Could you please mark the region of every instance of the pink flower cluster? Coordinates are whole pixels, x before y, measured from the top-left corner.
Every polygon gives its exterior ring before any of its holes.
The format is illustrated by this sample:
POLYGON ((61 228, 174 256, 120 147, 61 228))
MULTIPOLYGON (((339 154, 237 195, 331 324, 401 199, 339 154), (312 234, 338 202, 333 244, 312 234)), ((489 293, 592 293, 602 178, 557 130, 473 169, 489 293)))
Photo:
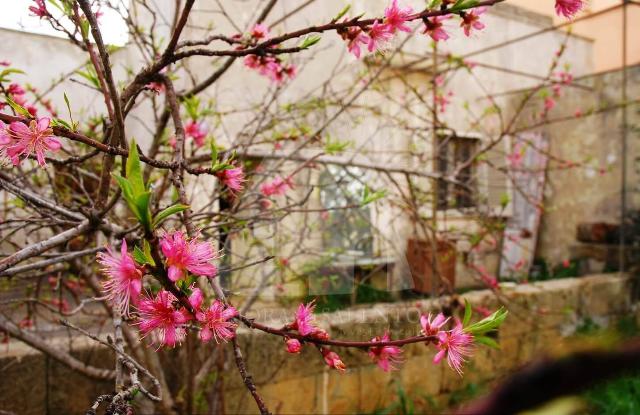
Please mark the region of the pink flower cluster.
POLYGON ((556 0, 555 7, 556 14, 559 16, 563 16, 568 19, 572 18, 580 11, 584 8, 585 2, 584 0, 556 0))
POLYGON ((211 261, 220 257, 210 242, 200 242, 195 238, 187 239, 182 231, 175 231, 172 233, 167 233, 162 236, 160 243, 160 247, 166 259, 166 264, 168 268, 168 277, 171 281, 175 282, 186 277, 188 272, 200 276, 215 277, 217 273, 217 268, 211 261))
MULTIPOLYGON (((454 327, 449 330, 443 329, 450 319, 440 313, 434 317, 430 314, 421 316, 420 321, 422 335, 429 337, 427 344, 434 343, 438 351, 433 360, 436 365, 446 357, 450 367, 462 376, 462 367, 466 358, 472 355, 474 344, 474 338, 472 334, 465 331, 461 322, 456 319, 454 327)), ((296 311, 294 321, 286 326, 286 330, 296 330, 303 338, 285 338, 286 350, 290 353, 300 353, 304 342, 313 342, 313 340, 328 340, 329 336, 327 332, 317 327, 314 320, 313 312, 316 305, 312 302, 307 304, 300 304, 296 311)), ((376 343, 391 343, 391 337, 387 331, 384 335, 373 338, 368 349, 368 355, 379 368, 386 372, 397 369, 402 360, 402 347, 392 344, 376 346, 376 343)), ((342 371, 346 370, 346 366, 337 353, 324 346, 316 344, 326 363, 329 367, 342 371)))
MULTIPOLYGON (((116 309, 126 316, 130 316, 129 306, 133 304, 137 310, 139 319, 138 324, 143 337, 151 336, 153 343, 162 346, 173 347, 184 339, 186 332, 185 326, 187 322, 192 321, 201 328, 199 336, 204 343, 213 339, 217 342, 226 341, 234 337, 237 325, 231 320, 238 315, 236 309, 216 300, 207 308, 202 307, 204 298, 200 289, 191 287, 191 293, 188 298, 190 309, 183 304, 169 291, 162 289, 154 296, 149 293, 141 296, 144 267, 137 264, 132 255, 127 252, 127 243, 123 239, 120 255, 115 255, 110 248, 96 256, 107 279, 102 285, 108 299, 116 309)), ((165 234, 160 241, 160 248, 165 257, 168 268, 168 278, 174 282, 185 277, 187 272, 212 277, 216 275, 216 267, 209 262, 217 257, 211 244, 185 238, 182 232, 176 231, 170 234, 165 234)))
MULTIPOLYGON (((293 79, 297 73, 297 69, 295 65, 291 64, 284 64, 278 56, 270 55, 261 56, 260 55, 247 55, 244 59, 244 65, 248 68, 256 70, 259 74, 268 78, 278 85, 282 84, 287 79, 293 79)), ((249 33, 249 42, 253 45, 265 41, 269 39, 269 29, 263 24, 256 24, 249 33)))
POLYGON ((45 152, 50 151, 55 152, 61 148, 61 142, 53 134, 49 117, 30 121, 28 126, 21 122, 13 122, 8 126, 0 120, 0 153, 9 157, 14 165, 19 165, 23 159, 35 154, 39 165, 42 167, 46 165, 45 156, 45 152))
MULTIPOLYGON (((11 83, 5 92, 8 96, 12 100, 17 104, 25 108, 34 118, 37 114, 37 108, 33 105, 28 103, 26 96, 26 91, 23 87, 16 83, 11 83)), ((49 111, 55 116, 55 111, 52 109, 50 101, 43 101, 49 111)), ((0 110, 7 106, 7 103, 3 102, 0 105, 0 110)))
MULTIPOLYGON (((174 282, 185 278, 188 272, 199 276, 215 277, 217 273, 217 267, 210 262, 219 257, 209 242, 200 242, 195 239, 187 239, 181 231, 166 234, 161 238, 160 245, 161 250, 166 259, 166 265, 168 269, 168 278, 174 282)), ((127 251, 127 243, 123 239, 120 256, 115 256, 110 247, 105 252, 97 253, 97 260, 102 266, 102 271, 108 279, 103 285, 105 292, 116 308, 128 316, 130 303, 136 304, 142 288, 143 267, 138 265, 127 251)))
POLYGON ((243 185, 245 181, 245 175, 242 167, 232 167, 234 168, 225 169, 216 173, 216 177, 226 186, 228 187, 231 192, 241 192, 243 189, 243 185))
POLYGON ((101 252, 97 254, 97 262, 102 265, 102 272, 109 278, 102 285, 104 290, 107 294, 107 298, 121 314, 128 316, 130 303, 137 304, 142 288, 142 282, 143 272, 142 267, 138 266, 131 255, 127 251, 127 245, 126 240, 123 240, 121 246, 121 252, 119 257, 115 256, 109 246, 106 253, 101 252))
MULTIPOLYGON (((402 359, 401 358, 402 351, 400 347, 396 346, 387 345, 385 346, 376 346, 370 348, 368 354, 377 365, 381 369, 386 372, 397 369, 397 364, 401 363, 402 359)), ((386 342, 390 341, 390 336, 388 332, 387 332, 381 337, 376 337, 372 339, 372 342, 386 342)))
MULTIPOLYGON (((141 299, 137 307, 140 319, 138 323, 140 330, 144 337, 151 335, 153 343, 159 347, 164 346, 173 347, 184 339, 186 333, 185 324, 194 319, 193 314, 180 304, 174 295, 162 288, 155 297, 146 296, 141 299)), ((195 323, 200 325, 200 340, 205 343, 213 339, 217 342, 230 340, 234 337, 237 324, 231 320, 238 315, 235 308, 225 305, 218 300, 213 301, 209 308, 202 309, 203 295, 200 289, 194 288, 189 298, 189 304, 195 314, 195 323)))
MULTIPOLYGON (((314 339, 318 339, 325 340, 329 339, 329 334, 324 330, 316 326, 315 320, 313 314, 316 305, 313 301, 307 304, 300 304, 295 313, 294 321, 285 327, 289 330, 296 330, 300 335, 314 339)), ((337 354, 326 347, 321 347, 320 350, 327 365, 332 368, 342 371, 346 370, 346 367, 337 354)), ((287 352, 295 354, 301 351, 303 342, 294 338, 285 338, 286 348, 287 352)))
POLYGON ((184 126, 185 132, 185 137, 192 138, 197 148, 201 147, 205 144, 205 140, 208 134, 208 129, 207 125, 203 122, 199 122, 192 120, 184 126))
POLYGON ((47 8, 46 7, 45 0, 33 0, 35 4, 36 5, 29 6, 28 8, 31 13, 32 13, 32 16, 41 18, 41 19, 49 15, 47 8))
POLYGON ((453 329, 447 331, 442 329, 449 319, 440 313, 432 320, 431 315, 421 317, 422 334, 426 336, 435 336, 437 340, 435 341, 436 347, 439 351, 434 357, 433 361, 436 365, 446 357, 449 366, 462 376, 462 366, 465 361, 465 358, 471 356, 473 349, 473 335, 465 332, 461 322, 457 320, 453 329))
POLYGON ((264 183, 260 186, 260 190, 262 194, 266 197, 275 196, 281 196, 285 195, 287 191, 293 188, 293 184, 292 177, 283 178, 277 175, 274 180, 270 182, 264 183))
MULTIPOLYGON (((362 51, 361 47, 366 45, 369 52, 373 52, 377 50, 382 50, 398 31, 412 32, 407 23, 416 18, 411 7, 401 8, 398 4, 398 0, 392 0, 391 4, 386 8, 383 21, 375 20, 372 25, 364 27, 354 26, 338 30, 338 34, 347 42, 348 51, 353 54, 356 58, 360 58, 362 51)), ((445 27, 445 22, 450 19, 452 15, 427 17, 422 18, 425 27, 423 33, 429 36, 436 42, 447 40, 451 37, 445 27)), ((466 36, 470 36, 473 30, 482 30, 485 26, 480 20, 480 15, 486 12, 487 7, 477 7, 460 14, 462 18, 461 25, 466 36)), ((345 22, 350 20, 346 18, 345 22)))

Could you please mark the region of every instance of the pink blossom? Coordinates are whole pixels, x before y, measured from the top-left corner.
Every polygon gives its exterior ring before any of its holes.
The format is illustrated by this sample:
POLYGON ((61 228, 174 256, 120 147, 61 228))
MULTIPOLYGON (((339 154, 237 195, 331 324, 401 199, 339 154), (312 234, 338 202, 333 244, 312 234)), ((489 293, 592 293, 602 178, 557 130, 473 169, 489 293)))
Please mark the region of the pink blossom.
POLYGON ((514 146, 513 151, 506 157, 510 167, 513 169, 517 169, 522 165, 524 158, 524 152, 522 147, 519 143, 514 146))
POLYGON ((574 115, 577 118, 579 118, 583 116, 583 113, 581 109, 579 108, 575 110, 574 115))
POLYGON ((274 62, 270 64, 269 63, 267 71, 263 74, 270 78, 270 80, 274 82, 279 85, 283 83, 287 79, 293 79, 297 74, 297 67, 291 64, 284 67, 280 62, 274 62))
POLYGON ((420 322, 422 329, 421 331, 424 336, 434 336, 438 334, 441 330, 444 325, 448 322, 449 318, 444 316, 444 314, 440 313, 432 319, 431 313, 427 316, 421 314, 420 322))
POLYGON ((107 253, 101 252, 97 254, 97 260, 102 266, 102 272, 109 278, 102 285, 107 297, 122 315, 129 316, 129 303, 137 304, 142 288, 142 281, 143 273, 141 267, 138 266, 131 255, 127 251, 127 245, 126 240, 122 240, 120 257, 115 256, 109 247, 107 247, 107 253))
POLYGON ((268 39, 269 35, 269 28, 264 24, 255 24, 250 33, 250 36, 255 39, 261 40, 265 40, 268 39))
POLYGON ((234 167, 230 169, 225 169, 217 173, 216 176, 220 179, 222 183, 226 186, 233 192, 240 192, 243 188, 243 184, 245 180, 245 176, 242 167, 234 167))
POLYGON ((346 371, 346 365, 343 363, 338 354, 325 348, 322 348, 321 351, 323 355, 326 364, 330 367, 342 372, 346 371))
POLYGON ((159 94, 165 90, 165 86, 164 83, 158 82, 150 82, 144 87, 146 88, 158 95, 159 94))
POLYGON ((392 0, 392 4, 385 9, 385 17, 384 22, 387 26, 390 32, 394 33, 398 30, 406 32, 411 32, 411 29, 405 24, 409 19, 414 10, 410 7, 400 9, 397 3, 397 0, 392 0))
POLYGON ((145 296, 141 298, 137 307, 140 317, 139 327, 144 337, 151 334, 153 338, 153 343, 157 343, 160 346, 164 345, 173 347, 184 339, 186 333, 183 325, 190 319, 184 307, 177 311, 173 304, 178 302, 174 295, 163 289, 160 290, 155 298, 145 296))
POLYGON ((449 366, 462 376, 462 365, 465 361, 465 357, 472 356, 473 337, 471 334, 464 332, 462 325, 460 321, 456 321, 456 326, 451 330, 438 333, 438 340, 437 347, 440 351, 434 357, 433 361, 436 365, 446 356, 449 366))
POLYGON ((562 262, 562 266, 565 268, 569 268, 571 264, 571 263, 569 259, 564 259, 562 262))
POLYGON ((261 59, 259 56, 255 55, 247 55, 244 59, 243 61, 245 66, 251 69, 256 69, 260 67, 261 65, 261 59))
MULTIPOLYGON (((385 372, 398 369, 395 365, 401 362, 400 356, 402 352, 401 348, 397 346, 375 346, 370 348, 368 354, 379 367, 385 372)), ((372 342, 386 342, 391 340, 388 332, 386 332, 382 337, 376 337, 372 339, 372 342)))
POLYGON ((464 14, 463 19, 461 23, 461 27, 463 27, 464 32, 467 37, 469 37, 472 29, 481 30, 485 28, 485 26, 480 20, 479 16, 486 12, 487 8, 485 7, 477 7, 464 14))
POLYGON ((361 45, 366 45, 369 41, 369 37, 358 27, 351 27, 341 33, 342 38, 347 41, 347 47, 349 52, 359 59, 361 55, 361 45))
POLYGON ((392 38, 392 33, 388 25, 379 22, 375 20, 372 26, 368 30, 368 43, 367 45, 369 53, 379 49, 387 42, 392 38))
POLYGON ((296 354, 301 352, 302 347, 300 341, 296 339, 291 338, 286 340, 286 344, 287 352, 292 354, 296 354))
POLYGON ((584 6, 584 0, 556 0, 555 7, 556 14, 559 16, 563 16, 568 19, 573 18, 584 6))
POLYGON ((0 66, 2 66, 7 67, 11 65, 11 62, 6 60, 2 60, 4 61, 0 61, 0 66))
POLYGON ((29 6, 28 10, 32 12, 32 16, 42 18, 47 16, 48 12, 46 7, 45 0, 34 0, 35 4, 34 6, 29 6))
POLYGON ((197 122, 192 120, 185 125, 185 135, 192 138, 196 144, 197 147, 202 147, 205 143, 205 139, 208 133, 207 127, 204 122, 197 122))
POLYGON ((20 122, 14 122, 10 124, 9 133, 11 140, 8 144, 4 138, 6 154, 11 158, 14 165, 20 164, 20 156, 25 158, 35 153, 40 166, 45 166, 45 151, 56 151, 61 148, 61 144, 59 140, 53 136, 53 131, 50 127, 50 118, 43 118, 36 120, 32 120, 28 126, 20 122))
POLYGON ((94 13, 96 21, 99 21, 100 19, 104 14, 102 11, 100 5, 94 13))
POLYGON ((273 204, 274 203, 270 200, 266 198, 261 198, 259 201, 260 208, 263 210, 267 210, 271 208, 273 204))
POLYGON ((479 275, 480 278, 486 286, 490 288, 495 289, 499 288, 499 284, 496 278, 492 275, 481 265, 471 264, 471 268, 475 270, 479 275))
POLYGON ((437 16, 430 18, 424 19, 425 29, 422 33, 429 35, 433 40, 437 42, 443 40, 448 40, 450 37, 444 27, 444 22, 452 17, 448 15, 446 16, 437 16))
POLYGON ((202 303, 204 299, 204 296, 202 292, 199 288, 194 288, 188 299, 191 306, 197 313, 201 307, 202 303))
POLYGON ((287 79, 293 79, 297 74, 297 68, 294 64, 283 65, 280 60, 272 56, 267 56, 247 55, 244 59, 244 63, 247 68, 254 69, 258 71, 260 75, 268 77, 272 81, 278 84, 282 84, 287 79))
POLYGON ((186 270, 196 275, 211 277, 215 277, 217 273, 217 267, 209 262, 219 257, 213 247, 209 242, 199 242, 194 238, 188 240, 181 231, 175 231, 171 234, 164 234, 160 242, 161 249, 166 258, 169 279, 174 282, 186 276, 186 270))
POLYGON ((443 94, 437 94, 435 98, 435 105, 437 109, 438 107, 441 114, 445 112, 447 107, 451 102, 450 98, 454 95, 451 91, 445 95, 443 94))
POLYGON ((295 314, 295 320, 291 327, 297 330, 300 334, 304 336, 309 335, 317 331, 314 320, 313 312, 315 308, 315 303, 313 301, 305 305, 300 303, 295 314))
POLYGON ((544 99, 544 107, 545 111, 549 111, 553 109, 555 107, 556 103, 557 102, 553 99, 554 98, 549 96, 544 99))
POLYGON ((14 95, 22 95, 26 93, 26 91, 19 84, 13 83, 11 84, 10 84, 6 91, 8 93, 14 95))
POLYGON ((3 150, 3 147, 11 143, 12 140, 10 136, 10 132, 8 127, 4 122, 0 120, 0 150, 3 150))
POLYGON ((574 78, 573 79, 573 75, 571 73, 564 71, 560 71, 562 72, 558 72, 557 75, 560 79, 560 82, 563 84, 568 85, 572 83, 574 78))
POLYGON ((230 321, 239 314, 233 306, 225 306, 220 300, 215 300, 208 309, 203 312, 196 313, 196 317, 202 324, 202 328, 199 337, 205 343, 213 339, 218 343, 222 341, 226 342, 234 337, 237 324, 230 321))
POLYGON ((264 183, 260 186, 260 190, 263 195, 268 197, 271 196, 280 196, 284 195, 287 191, 293 187, 292 181, 291 177, 284 179, 278 175, 272 182, 268 183, 264 183))

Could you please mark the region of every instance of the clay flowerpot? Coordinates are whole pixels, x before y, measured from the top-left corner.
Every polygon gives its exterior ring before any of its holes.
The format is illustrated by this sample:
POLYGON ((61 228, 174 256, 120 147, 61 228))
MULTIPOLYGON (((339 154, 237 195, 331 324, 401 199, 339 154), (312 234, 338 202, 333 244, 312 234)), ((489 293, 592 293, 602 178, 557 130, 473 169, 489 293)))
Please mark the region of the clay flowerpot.
POLYGON ((433 245, 431 241, 426 240, 408 239, 407 259, 414 285, 414 291, 426 294, 431 294, 445 292, 452 292, 455 285, 456 254, 456 249, 455 245, 452 241, 440 240, 436 242, 437 250, 435 259, 436 263, 434 268, 433 245))

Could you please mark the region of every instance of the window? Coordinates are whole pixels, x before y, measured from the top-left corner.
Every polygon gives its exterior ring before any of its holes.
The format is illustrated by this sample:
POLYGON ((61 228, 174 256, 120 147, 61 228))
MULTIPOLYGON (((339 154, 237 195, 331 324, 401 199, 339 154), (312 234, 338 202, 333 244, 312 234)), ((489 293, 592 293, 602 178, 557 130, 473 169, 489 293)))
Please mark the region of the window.
MULTIPOLYGON (((35 16, 29 11, 29 7, 34 5, 34 0, 0 0, 2 3, 2 13, 0 13, 0 28, 4 28, 59 37, 66 37, 66 35, 58 31, 54 30, 48 22, 35 16)), ((100 10, 102 14, 99 19, 99 22, 104 40, 108 44, 119 46, 125 45, 128 40, 128 29, 120 14, 126 14, 129 3, 129 0, 102 0, 95 3, 94 11, 100 10)), ((59 18, 63 16, 62 12, 55 7, 52 3, 46 2, 47 8, 53 16, 59 18)), ((65 27, 70 27, 71 23, 63 18, 61 21, 65 27)))
POLYGON ((454 179, 460 183, 452 183, 444 179, 439 179, 437 186, 437 209, 440 210, 468 208, 477 206, 477 194, 476 166, 472 159, 476 151, 478 140, 474 138, 454 136, 440 136, 438 141, 436 167, 438 173, 444 176, 451 176, 459 166, 464 165, 466 166, 458 172, 454 179))
POLYGON ((320 179, 320 200, 323 208, 329 209, 327 218, 323 223, 323 230, 322 241, 325 250, 330 250, 337 254, 344 254, 350 256, 371 256, 373 252, 373 239, 371 225, 371 214, 369 206, 360 206, 365 184, 366 173, 362 169, 350 167, 327 166, 327 170, 322 173, 320 179))

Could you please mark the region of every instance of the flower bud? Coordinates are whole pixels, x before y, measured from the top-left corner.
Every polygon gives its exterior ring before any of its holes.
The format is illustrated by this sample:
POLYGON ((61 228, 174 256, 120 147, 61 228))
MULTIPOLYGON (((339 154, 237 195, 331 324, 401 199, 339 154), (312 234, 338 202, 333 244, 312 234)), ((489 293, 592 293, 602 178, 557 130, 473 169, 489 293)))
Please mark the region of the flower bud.
POLYGON ((287 339, 286 342, 287 351, 288 353, 295 354, 300 353, 302 346, 299 340, 295 339, 287 339))

